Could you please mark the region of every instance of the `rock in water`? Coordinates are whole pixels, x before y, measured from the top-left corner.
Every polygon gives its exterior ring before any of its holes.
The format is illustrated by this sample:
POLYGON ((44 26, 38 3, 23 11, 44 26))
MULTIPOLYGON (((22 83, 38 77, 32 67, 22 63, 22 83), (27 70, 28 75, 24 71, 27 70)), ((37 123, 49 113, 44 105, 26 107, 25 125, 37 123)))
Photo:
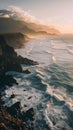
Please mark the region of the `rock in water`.
POLYGON ((20 102, 16 102, 16 103, 12 105, 12 106, 7 108, 7 112, 11 114, 12 116, 17 117, 21 114, 21 106, 20 102))
POLYGON ((27 126, 26 125, 23 121, 18 118, 16 118, 12 116, 7 112, 6 111, 5 109, 0 109, 0 130, 28 130, 27 126))

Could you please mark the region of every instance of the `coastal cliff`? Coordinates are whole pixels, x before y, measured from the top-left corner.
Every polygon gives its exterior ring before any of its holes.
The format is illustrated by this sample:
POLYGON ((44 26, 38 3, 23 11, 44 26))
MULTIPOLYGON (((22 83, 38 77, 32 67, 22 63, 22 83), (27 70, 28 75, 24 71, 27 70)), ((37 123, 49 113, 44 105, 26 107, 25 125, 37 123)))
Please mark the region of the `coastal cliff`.
POLYGON ((8 45, 14 48, 20 48, 25 45, 25 43, 29 41, 29 37, 25 35, 24 34, 19 32, 14 32, 16 33, 8 33, 0 34, 0 37, 3 37, 7 45, 8 45))
MULTIPOLYGON (((32 130, 32 128, 28 126, 27 127, 26 120, 26 119, 31 120, 33 120, 34 112, 33 108, 32 108, 29 110, 25 112, 24 111, 24 115, 21 111, 21 103, 19 102, 17 102, 10 107, 4 106, 4 103, 2 99, 2 94, 6 87, 7 84, 9 87, 13 85, 14 84, 18 84, 16 80, 14 79, 12 75, 6 75, 6 72, 11 71, 15 71, 17 72, 29 74, 31 72, 28 70, 23 71, 25 70, 23 70, 21 65, 22 63, 28 65, 37 65, 38 63, 29 59, 21 57, 22 56, 18 56, 13 47, 9 46, 6 42, 5 37, 6 36, 0 35, 0 93, 1 91, 0 98, 0 130, 30 130, 28 129, 32 130), (30 113, 30 118, 29 116, 30 113)), ((15 95, 11 95, 10 99, 11 98, 14 98, 15 95)))

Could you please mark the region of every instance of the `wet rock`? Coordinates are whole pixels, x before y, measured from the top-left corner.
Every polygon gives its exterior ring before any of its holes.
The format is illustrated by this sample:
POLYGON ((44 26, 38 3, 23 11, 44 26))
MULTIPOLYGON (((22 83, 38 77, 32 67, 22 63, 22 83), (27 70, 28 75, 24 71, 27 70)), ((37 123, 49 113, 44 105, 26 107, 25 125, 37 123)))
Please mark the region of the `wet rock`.
POLYGON ((10 61, 9 60, 7 64, 6 65, 6 71, 11 71, 22 72, 22 68, 20 64, 13 59, 10 61))
POLYGON ((24 107, 26 107, 28 106, 24 104, 24 107))
POLYGON ((25 58, 23 58, 23 57, 19 55, 17 58, 17 60, 20 64, 33 65, 37 65, 39 64, 35 61, 25 58))
POLYGON ((2 100, 2 96, 0 94, 0 110, 3 105, 4 105, 4 101, 2 100))
POLYGON ((32 98, 32 96, 30 96, 29 98, 28 96, 28 100, 32 98))
POLYGON ((27 69, 23 71, 23 73, 28 74, 32 73, 27 69))
POLYGON ((34 117, 35 113, 33 108, 30 108, 30 109, 23 113, 22 116, 24 120, 29 120, 33 121, 34 119, 34 117))
MULTIPOLYGON (((28 110, 25 112, 21 112, 21 106, 20 102, 17 102, 14 104, 10 107, 9 107, 6 109, 7 113, 8 113, 15 118, 17 118, 23 121, 24 123, 25 121, 27 125, 29 130, 32 130, 32 126, 31 123, 32 125, 34 118, 34 113, 35 115, 34 110, 33 108, 32 108, 28 110)), ((27 107, 27 105, 24 105, 24 107, 27 107)), ((24 130, 24 129, 23 128, 23 130, 24 130)))
POLYGON ((35 109, 31 108, 26 112, 26 116, 32 120, 34 119, 34 110, 35 109))
POLYGON ((12 106, 7 108, 7 112, 12 115, 12 116, 17 117, 21 114, 21 106, 20 102, 16 102, 16 103, 12 105, 12 106))
POLYGON ((27 90, 22 90, 25 91, 27 90))
POLYGON ((3 123, 0 123, 0 130, 8 130, 7 126, 3 123))
POLYGON ((11 115, 7 112, 5 111, 7 110, 3 109, 1 110, 0 111, 0 130, 28 130, 27 126, 26 125, 23 121, 18 118, 16 118, 11 115))
MULTIPOLYGON (((15 52, 13 48, 6 44, 6 41, 4 36, 2 35, 0 35, 0 93, 1 91, 1 88, 4 88, 4 89, 2 89, 3 91, 5 89, 5 87, 6 85, 11 86, 14 84, 17 84, 16 80, 10 75, 6 75, 6 72, 10 71, 14 71, 28 74, 31 72, 28 70, 23 71, 22 68, 21 64, 32 65, 37 65, 38 63, 32 60, 25 58, 21 57, 23 56, 18 56, 16 52, 15 52)), ((3 106, 3 102, 1 98, 0 99, 0 130, 28 130, 25 124, 24 123, 25 120, 33 120, 34 118, 34 112, 33 108, 32 108, 25 112, 25 114, 21 113, 21 106, 20 102, 17 102, 10 107, 5 107, 3 106)), ((14 98, 16 96, 12 94, 10 98, 14 98)), ((30 96, 29 100, 31 98, 30 96)))
POLYGON ((10 98, 11 99, 16 97, 15 93, 14 95, 13 93, 10 98))
POLYGON ((8 75, 2 75, 0 78, 0 84, 1 86, 6 85, 12 86, 14 84, 18 84, 14 78, 12 77, 14 76, 8 75))

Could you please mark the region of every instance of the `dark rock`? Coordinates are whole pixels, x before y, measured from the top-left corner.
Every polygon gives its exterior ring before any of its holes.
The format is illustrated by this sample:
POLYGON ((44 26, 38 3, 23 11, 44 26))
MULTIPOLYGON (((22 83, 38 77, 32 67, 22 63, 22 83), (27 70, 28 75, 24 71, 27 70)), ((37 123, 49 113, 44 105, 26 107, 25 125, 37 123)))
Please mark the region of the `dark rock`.
POLYGON ((7 126, 3 123, 0 123, 0 130, 8 130, 7 126))
POLYGON ((13 93, 10 98, 11 99, 16 97, 15 93, 14 95, 13 93))
POLYGON ((15 60, 11 60, 7 62, 9 63, 6 64, 6 72, 9 71, 11 71, 22 72, 22 68, 20 64, 16 61, 15 60))
POLYGON ((18 118, 16 118, 11 115, 4 109, 3 109, 1 110, 0 111, 0 130, 28 130, 27 126, 26 125, 23 121, 18 118))
POLYGON ((16 57, 17 55, 17 54, 14 50, 13 48, 6 44, 6 43, 5 39, 3 35, 0 35, 0 44, 2 51, 2 56, 8 57, 7 56, 9 57, 7 58, 12 57, 16 57))
POLYGON ((12 85, 12 79, 14 84, 14 82, 17 82, 11 77, 5 76, 5 73, 9 71, 14 71, 24 73, 29 74, 30 72, 28 69, 24 71, 22 69, 21 64, 32 65, 37 65, 38 63, 32 60, 25 58, 23 58, 23 57, 19 55, 19 57, 12 47, 7 44, 4 36, 2 35, 0 35, 0 82, 1 80, 0 84, 6 85, 4 84, 6 83, 8 85, 12 85))
POLYGON ((5 102, 2 100, 2 96, 0 94, 0 108, 3 106, 5 102))
POLYGON ((23 113, 22 116, 24 120, 29 120, 33 121, 34 119, 34 113, 35 115, 34 110, 35 109, 31 108, 30 109, 23 113))
MULTIPOLYGON (((0 93, 1 91, 1 87, 3 91, 5 89, 5 85, 12 86, 14 83, 17 84, 16 80, 10 75, 6 75, 6 72, 10 71, 14 71, 28 74, 31 72, 28 70, 23 71, 22 68, 21 64, 32 65, 37 65, 38 63, 32 60, 25 58, 21 57, 23 56, 18 56, 17 54, 11 46, 7 45, 5 38, 3 35, 0 35, 0 93)), ((0 99, 0 130, 27 130, 27 128, 25 124, 24 125, 23 121, 28 120, 33 120, 34 118, 34 112, 33 108, 30 109, 24 113, 24 116, 22 112, 21 114, 21 106, 20 102, 17 102, 10 107, 5 107, 3 106, 3 102, 1 98, 0 99)), ((10 98, 14 98, 16 96, 12 94, 10 98)), ((31 98, 30 96, 29 99, 31 98)))
POLYGON ((27 69, 23 71, 23 73, 28 74, 32 73, 27 69))
POLYGON ((27 90, 22 90, 25 91, 27 90))
POLYGON ((26 116, 32 120, 34 119, 34 110, 35 109, 31 108, 26 112, 26 116))
POLYGON ((24 104, 24 107, 26 107, 28 106, 24 104))
MULTIPOLYGON (((6 44, 7 44, 12 47, 17 49, 22 47, 29 41, 29 37, 20 32, 17 32, 13 33, 7 33, 0 35, 3 36, 6 42, 6 44)), ((5 20, 4 19, 4 21, 5 21, 5 20)), ((0 26, 1 26, 1 25, 0 24, 0 26)), ((4 30, 5 30, 5 29, 4 28, 4 30)), ((6 29, 6 31, 7 31, 7 30, 6 29)))
POLYGON ((0 84, 1 86, 6 85, 12 86, 13 84, 17 84, 16 80, 13 78, 13 76, 8 75, 4 75, 0 77, 0 84))
POLYGON ((7 45, 5 40, 3 36, 0 36, 0 47, 2 50, 2 55, 0 57, 0 75, 3 74, 8 71, 15 71, 22 72, 22 68, 20 64, 18 64, 20 63, 16 61, 17 55, 17 54, 12 47, 11 47, 7 45))
POLYGON ((17 58, 17 60, 20 64, 33 65, 37 65, 39 64, 35 61, 25 58, 23 58, 23 57, 19 55, 17 58))
POLYGON ((16 103, 12 105, 12 106, 7 108, 7 112, 12 115, 12 116, 17 117, 21 114, 21 106, 20 102, 16 102, 16 103))
POLYGON ((27 98, 30 99, 33 97, 31 96, 29 97, 27 98))

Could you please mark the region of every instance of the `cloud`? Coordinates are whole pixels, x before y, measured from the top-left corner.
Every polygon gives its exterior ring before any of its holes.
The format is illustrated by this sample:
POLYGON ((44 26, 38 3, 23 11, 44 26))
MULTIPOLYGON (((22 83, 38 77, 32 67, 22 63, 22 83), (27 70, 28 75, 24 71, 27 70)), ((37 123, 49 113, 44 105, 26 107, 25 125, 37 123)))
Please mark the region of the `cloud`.
MULTIPOLYGON (((8 9, 0 10, 0 19, 1 17, 4 18, 8 18, 11 20, 9 21, 3 22, 6 23, 4 24, 5 30, 12 29, 10 30, 14 30, 15 28, 15 31, 19 30, 20 32, 22 28, 22 32, 26 31, 26 32, 31 34, 35 32, 35 33, 39 33, 37 32, 44 34, 45 33, 46 35, 46 33, 50 34, 54 34, 56 32, 57 34, 58 31, 50 26, 47 25, 42 22, 35 17, 31 15, 30 15, 29 11, 25 11, 22 9, 18 7, 14 6, 10 6, 8 9), (12 19, 15 21, 11 21, 12 19), (9 22, 10 22, 12 23, 10 24, 9 22), (7 23, 7 25, 5 24, 7 23), (14 27, 14 29, 12 28, 14 27), (13 24, 13 27, 12 26, 13 24)), ((2 27, 1 28, 4 30, 2 27)))
POLYGON ((40 20, 38 20, 33 16, 29 14, 29 11, 25 11, 22 9, 18 7, 14 6, 10 6, 9 8, 5 10, 1 10, 0 13, 0 17, 2 17, 6 15, 10 18, 17 20, 24 21, 29 23, 29 22, 33 23, 34 22, 38 22, 36 21, 40 22, 40 20))
POLYGON ((0 10, 0 18, 2 16, 3 18, 4 15, 8 15, 8 17, 14 19, 15 20, 24 21, 30 23, 42 24, 46 25, 46 22, 42 21, 29 13, 31 13, 31 10, 25 11, 21 8, 19 7, 14 6, 10 6, 6 9, 2 10, 0 10))
POLYGON ((9 15, 7 14, 3 15, 0 15, 1 18, 9 18, 9 15))

